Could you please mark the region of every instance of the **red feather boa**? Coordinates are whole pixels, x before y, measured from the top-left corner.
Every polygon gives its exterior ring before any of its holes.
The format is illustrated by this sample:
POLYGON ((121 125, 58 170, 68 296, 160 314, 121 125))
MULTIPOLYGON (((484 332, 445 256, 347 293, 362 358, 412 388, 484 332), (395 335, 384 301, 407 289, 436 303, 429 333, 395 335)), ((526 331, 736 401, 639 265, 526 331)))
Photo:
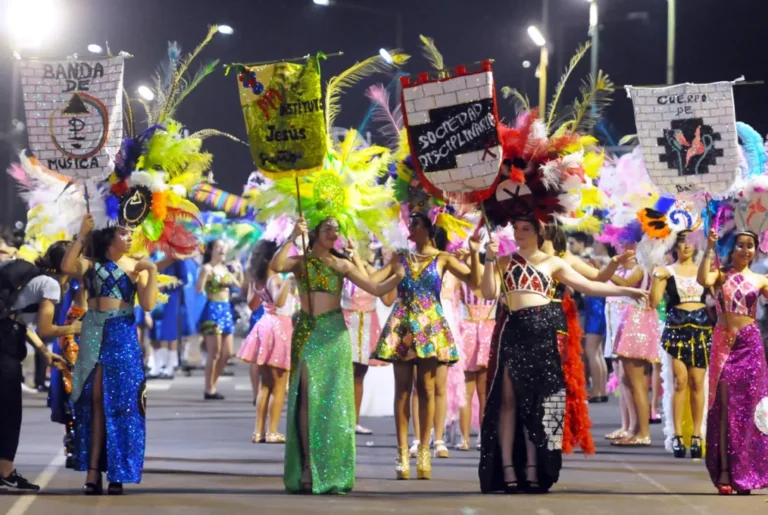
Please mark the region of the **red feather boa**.
POLYGON ((588 398, 584 368, 581 358, 583 351, 581 341, 583 332, 579 324, 577 306, 567 291, 562 301, 562 307, 567 321, 568 333, 565 352, 566 359, 562 363, 566 392, 566 422, 564 426, 563 443, 563 453, 572 453, 575 445, 579 445, 585 455, 595 454, 595 447, 590 430, 591 426, 588 410, 588 398))

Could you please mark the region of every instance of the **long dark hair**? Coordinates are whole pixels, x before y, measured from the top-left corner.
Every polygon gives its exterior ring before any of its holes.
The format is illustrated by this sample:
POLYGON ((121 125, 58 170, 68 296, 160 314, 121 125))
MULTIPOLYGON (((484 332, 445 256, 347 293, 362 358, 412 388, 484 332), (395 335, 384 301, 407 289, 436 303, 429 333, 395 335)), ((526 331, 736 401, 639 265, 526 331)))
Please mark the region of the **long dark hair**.
POLYGON ((268 273, 268 268, 271 261, 278 249, 277 242, 262 239, 257 242, 254 247, 251 255, 249 265, 251 276, 256 282, 266 282, 268 273))
MULTIPOLYGON (((308 251, 312 250, 313 247, 317 239, 319 231, 322 225, 327 222, 333 219, 333 217, 328 217, 328 218, 321 220, 309 233, 308 251)), ((330 248, 330 254, 338 258, 342 259, 351 260, 351 258, 344 253, 339 251, 334 248, 330 248)))
POLYGON ((115 225, 109 227, 92 231, 90 239, 90 243, 89 254, 95 262, 99 262, 102 263, 109 260, 108 251, 114 240, 118 229, 115 225))
POLYGON ((410 214, 410 218, 420 220, 428 231, 428 236, 435 248, 441 251, 446 251, 448 243, 448 235, 446 230, 438 226, 433 224, 431 220, 426 214, 419 211, 415 211, 410 214))
POLYGON ((203 256, 203 264, 206 264, 210 262, 212 258, 212 255, 215 244, 221 240, 216 239, 210 241, 206 244, 203 256))
POLYGON ((58 275, 62 274, 61 264, 67 251, 71 245, 71 241, 57 241, 50 245, 45 254, 37 259, 35 263, 36 266, 42 269, 47 273, 58 275))
POLYGON ((567 251, 567 237, 561 226, 556 222, 548 223, 544 228, 544 240, 548 240, 551 241, 556 254, 559 256, 567 251))

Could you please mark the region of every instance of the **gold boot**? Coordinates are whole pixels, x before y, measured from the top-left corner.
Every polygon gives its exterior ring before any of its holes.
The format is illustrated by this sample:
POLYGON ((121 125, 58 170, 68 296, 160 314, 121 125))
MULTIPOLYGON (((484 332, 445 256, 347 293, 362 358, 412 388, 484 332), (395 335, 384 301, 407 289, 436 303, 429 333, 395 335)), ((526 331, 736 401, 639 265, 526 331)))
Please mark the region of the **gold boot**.
POLYGON ((398 447, 398 454, 396 460, 396 475, 398 480, 406 480, 410 479, 410 457, 409 450, 408 446, 398 447))
POLYGON ((417 460, 417 479, 424 479, 428 480, 431 479, 431 455, 429 445, 422 445, 424 446, 419 446, 417 460))

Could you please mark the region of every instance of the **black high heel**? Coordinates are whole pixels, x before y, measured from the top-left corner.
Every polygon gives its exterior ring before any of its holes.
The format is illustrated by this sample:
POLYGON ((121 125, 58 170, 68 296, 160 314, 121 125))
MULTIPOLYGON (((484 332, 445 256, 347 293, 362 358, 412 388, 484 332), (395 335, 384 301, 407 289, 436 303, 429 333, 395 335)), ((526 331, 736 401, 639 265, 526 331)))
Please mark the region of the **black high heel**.
MULTIPOLYGON (((507 494, 517 494, 521 492, 523 487, 524 483, 516 479, 516 480, 508 482, 505 481, 505 485, 504 492, 507 494)), ((508 465, 503 467, 503 470, 509 469, 513 469, 515 465, 508 465)))
MULTIPOLYGON (((677 458, 685 458, 687 450, 682 440, 682 436, 678 435, 674 436, 673 444, 672 448, 674 457, 677 458)), ((694 448, 693 444, 692 442, 691 452, 693 458, 694 448)))
POLYGON ((101 474, 101 470, 94 468, 89 468, 88 471, 94 470, 99 472, 99 478, 96 483, 90 482, 86 482, 83 488, 84 495, 90 496, 99 495, 103 495, 103 486, 101 474))
POLYGON ((108 485, 107 491, 108 495, 123 495, 123 484, 118 482, 110 482, 108 485))
POLYGON ((690 451, 692 459, 701 459, 703 454, 701 443, 701 436, 692 436, 691 445, 690 451))
MULTIPOLYGON (((545 488, 544 486, 539 483, 537 474, 537 479, 532 481, 526 478, 526 483, 524 487, 524 492, 528 494, 545 494, 549 492, 549 488, 545 488)), ((528 465, 528 469, 532 468, 534 469, 538 468, 534 465, 528 465)))

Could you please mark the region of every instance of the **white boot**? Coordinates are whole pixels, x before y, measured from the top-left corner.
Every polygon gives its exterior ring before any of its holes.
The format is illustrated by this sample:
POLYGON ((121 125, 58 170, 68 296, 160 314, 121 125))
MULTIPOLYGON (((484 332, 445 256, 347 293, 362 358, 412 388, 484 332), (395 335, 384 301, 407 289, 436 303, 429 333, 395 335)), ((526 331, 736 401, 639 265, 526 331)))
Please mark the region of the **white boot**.
POLYGON ((153 379, 159 377, 161 373, 162 369, 162 361, 161 354, 164 349, 155 349, 154 347, 150 347, 150 356, 148 360, 148 366, 149 370, 148 374, 148 378, 153 379))
POLYGON ((173 379, 174 377, 175 371, 178 367, 178 351, 171 349, 165 349, 167 354, 166 359, 166 365, 163 372, 163 378, 173 379))

